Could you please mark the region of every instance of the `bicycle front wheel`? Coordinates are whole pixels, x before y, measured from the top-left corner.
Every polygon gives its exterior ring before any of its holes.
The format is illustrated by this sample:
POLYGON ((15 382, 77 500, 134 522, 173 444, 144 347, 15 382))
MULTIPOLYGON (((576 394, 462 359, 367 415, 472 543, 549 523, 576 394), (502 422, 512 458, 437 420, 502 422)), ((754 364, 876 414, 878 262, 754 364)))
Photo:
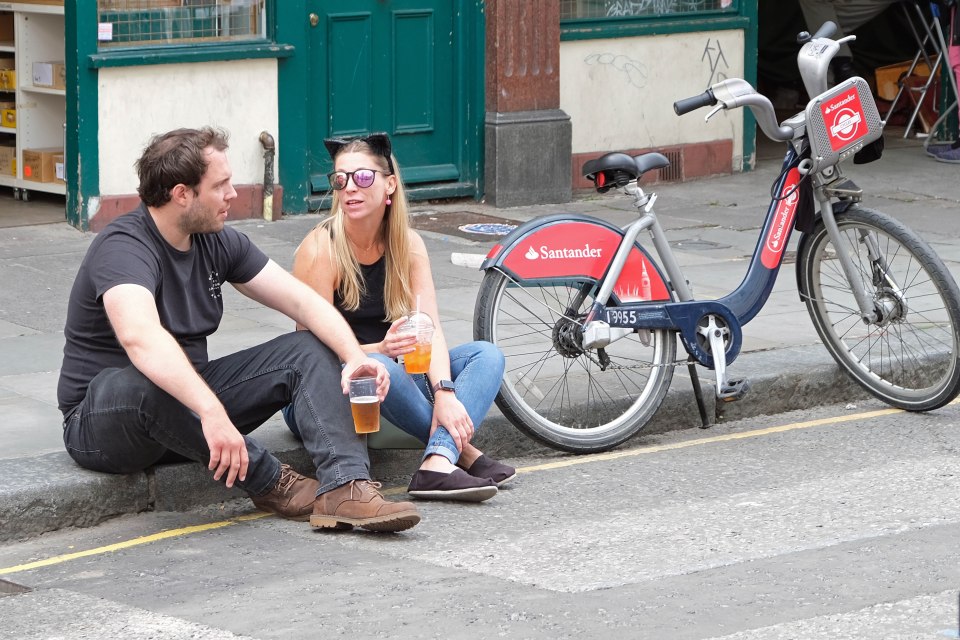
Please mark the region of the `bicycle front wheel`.
POLYGON ((496 270, 488 270, 481 285, 476 308, 476 337, 494 343, 505 354, 506 368, 496 403, 506 417, 526 435, 556 449, 578 453, 605 451, 624 442, 644 427, 659 407, 671 383, 676 349, 676 336, 671 330, 635 331, 613 342, 604 349, 588 350, 582 348, 581 333, 583 320, 592 303, 599 284, 591 279, 539 283, 519 282, 496 270))
POLYGON ((873 395, 893 406, 912 411, 932 410, 950 402, 960 392, 960 293, 954 280, 940 259, 922 239, 902 224, 877 211, 853 206, 846 211, 834 215, 841 234, 836 247, 821 222, 798 256, 800 262, 801 290, 806 292, 805 304, 816 328, 826 347, 840 366, 873 395), (859 308, 837 256, 841 252, 851 257, 860 278, 854 285, 863 287, 872 299, 877 320, 866 325, 862 319, 859 308))

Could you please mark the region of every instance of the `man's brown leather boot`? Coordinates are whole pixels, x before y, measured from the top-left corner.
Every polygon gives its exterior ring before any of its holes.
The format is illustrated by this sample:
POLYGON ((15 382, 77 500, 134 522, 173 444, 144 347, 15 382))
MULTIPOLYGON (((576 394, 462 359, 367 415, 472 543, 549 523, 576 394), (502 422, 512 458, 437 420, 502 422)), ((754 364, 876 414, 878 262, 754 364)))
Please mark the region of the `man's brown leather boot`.
POLYGON ((282 464, 278 482, 270 492, 261 496, 251 496, 251 500, 257 508, 273 513, 292 520, 305 521, 309 519, 320 483, 316 479, 306 477, 297 473, 288 464, 282 464))
POLYGON ((346 484, 322 494, 316 498, 310 518, 310 525, 315 528, 326 528, 347 529, 354 527, 381 532, 395 532, 408 529, 419 523, 421 518, 415 506, 409 502, 391 502, 383 498, 379 492, 380 484, 369 480, 353 480, 346 484))

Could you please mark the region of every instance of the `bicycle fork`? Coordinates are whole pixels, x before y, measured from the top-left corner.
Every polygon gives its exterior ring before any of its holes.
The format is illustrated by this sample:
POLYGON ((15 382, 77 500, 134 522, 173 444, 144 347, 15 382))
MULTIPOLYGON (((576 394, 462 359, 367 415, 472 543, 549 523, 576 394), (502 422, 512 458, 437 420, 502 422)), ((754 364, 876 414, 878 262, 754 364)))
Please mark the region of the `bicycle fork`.
MULTIPOLYGON (((824 177, 830 178, 833 172, 840 173, 836 169, 816 175, 815 195, 819 203, 821 216, 828 235, 837 251, 837 258, 859 308, 861 317, 866 325, 880 322, 890 315, 886 310, 878 308, 872 295, 864 288, 860 273, 849 251, 845 250, 842 236, 835 218, 832 202, 834 196, 857 202, 861 201, 862 191, 853 182, 840 176, 829 183, 824 183, 824 177)), ((880 288, 885 285, 894 295, 897 300, 904 301, 904 296, 901 288, 892 278, 875 240, 869 233, 862 231, 858 240, 865 245, 871 266, 874 287, 880 288)))

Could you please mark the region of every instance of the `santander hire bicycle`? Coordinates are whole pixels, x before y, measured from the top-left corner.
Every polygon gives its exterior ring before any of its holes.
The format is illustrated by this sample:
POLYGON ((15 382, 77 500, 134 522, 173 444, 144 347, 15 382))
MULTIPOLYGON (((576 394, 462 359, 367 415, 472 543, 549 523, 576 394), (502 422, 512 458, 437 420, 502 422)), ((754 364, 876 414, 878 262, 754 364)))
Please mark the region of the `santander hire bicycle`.
POLYGON ((749 107, 764 135, 787 144, 782 169, 772 188, 772 200, 745 278, 733 292, 716 300, 695 300, 653 210, 657 195, 645 193, 638 183, 644 173, 669 166, 667 158, 657 152, 635 156, 612 152, 585 164, 582 171, 601 193, 616 187, 632 197, 640 217, 623 229, 598 218, 577 214, 553 214, 522 224, 492 249, 481 267, 485 272, 475 308, 474 337, 495 343, 506 356, 506 370, 496 402, 506 417, 525 434, 554 448, 572 452, 596 452, 613 448, 639 432, 657 411, 672 381, 679 338, 694 374, 696 363, 714 371, 718 401, 737 400, 747 391, 748 381, 728 378, 727 369, 740 353, 743 326, 758 314, 772 290, 793 228, 801 230, 795 267, 799 293, 823 343, 839 365, 873 395, 894 406, 913 411, 933 410, 953 400, 960 390, 960 291, 946 267, 925 241, 901 223, 861 204, 863 191, 841 172, 841 161, 867 162, 880 156, 883 124, 867 82, 857 77, 828 88, 827 69, 840 44, 854 37, 831 40, 836 26, 828 22, 815 35, 799 34, 798 66, 811 100, 804 111, 778 124, 772 104, 743 79, 726 79, 701 94, 673 104, 678 116, 702 107, 713 106, 706 119, 725 109, 749 107), (647 231, 659 261, 637 239, 647 231))

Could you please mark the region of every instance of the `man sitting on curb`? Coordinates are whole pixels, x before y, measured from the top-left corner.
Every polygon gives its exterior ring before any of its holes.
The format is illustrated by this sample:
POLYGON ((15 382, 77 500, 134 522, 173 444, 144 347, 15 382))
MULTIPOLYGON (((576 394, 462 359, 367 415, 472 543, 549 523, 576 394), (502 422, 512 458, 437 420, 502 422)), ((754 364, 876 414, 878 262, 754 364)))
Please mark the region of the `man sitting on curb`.
POLYGON ((141 472, 171 452, 207 464, 215 479, 244 489, 259 508, 321 528, 359 527, 376 531, 399 531, 415 526, 421 518, 413 504, 385 501, 370 478, 365 439, 356 435, 345 390, 351 377, 376 374, 381 400, 390 383, 384 366, 365 356, 348 325, 333 306, 270 260, 244 234, 224 225, 235 193, 226 156, 227 134, 213 128, 176 130, 153 138, 138 161, 140 208, 111 222, 93 241, 79 269, 68 303, 63 363, 58 388, 59 406, 64 415, 64 442, 71 457, 84 468, 109 473, 141 472), (266 343, 214 360, 208 360, 206 340, 219 326, 223 311, 221 284, 228 281, 243 294, 286 315, 310 331, 292 331, 266 343), (300 476, 247 435, 290 402, 316 469, 316 480, 300 476))

